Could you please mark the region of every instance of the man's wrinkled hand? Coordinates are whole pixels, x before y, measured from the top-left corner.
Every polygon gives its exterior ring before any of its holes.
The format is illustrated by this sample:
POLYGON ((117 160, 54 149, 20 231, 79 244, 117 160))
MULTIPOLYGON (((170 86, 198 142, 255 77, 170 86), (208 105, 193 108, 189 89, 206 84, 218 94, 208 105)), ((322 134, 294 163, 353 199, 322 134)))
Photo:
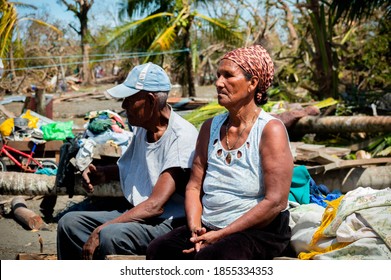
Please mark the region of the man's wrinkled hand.
POLYGON ((82 251, 82 259, 87 260, 92 260, 93 258, 94 253, 96 249, 99 245, 99 233, 95 230, 91 235, 87 241, 84 245, 82 251))

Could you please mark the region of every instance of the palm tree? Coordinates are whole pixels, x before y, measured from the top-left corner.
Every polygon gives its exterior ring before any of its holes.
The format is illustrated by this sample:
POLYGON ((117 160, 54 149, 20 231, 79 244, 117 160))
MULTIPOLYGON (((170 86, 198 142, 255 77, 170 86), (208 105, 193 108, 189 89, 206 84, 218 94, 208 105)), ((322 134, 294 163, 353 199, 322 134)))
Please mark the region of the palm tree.
POLYGON ((12 48, 14 33, 15 35, 19 23, 26 20, 35 22, 46 27, 50 28, 60 34, 62 34, 62 32, 54 26, 43 21, 34 18, 24 17, 18 18, 18 14, 16 8, 16 6, 26 7, 36 9, 35 6, 19 2, 10 2, 6 0, 0 0, 0 58, 9 57, 9 65, 8 67, 13 75, 11 77, 15 77, 14 69, 13 64, 13 53, 12 48))
MULTIPOLYGON (((154 0, 150 1, 136 0, 124 0, 120 14, 122 19, 124 15, 128 15, 132 19, 140 15, 141 18, 123 25, 115 29, 106 44, 107 45, 126 36, 123 46, 128 49, 146 50, 150 53, 179 49, 185 51, 175 55, 178 65, 183 65, 185 69, 181 83, 188 86, 188 96, 195 96, 194 69, 195 65, 194 61, 195 47, 195 42, 192 38, 197 37, 192 33, 199 26, 206 30, 210 30, 218 39, 228 42, 241 41, 241 36, 233 25, 220 19, 212 18, 198 12, 195 8, 197 5, 209 2, 204 0, 154 0)), ((155 60, 159 59, 159 56, 146 56, 145 61, 150 59, 155 60)))
POLYGON ((386 16, 389 18, 391 15, 391 5, 389 0, 370 0, 372 1, 364 0, 352 0, 348 1, 344 0, 333 0, 330 6, 331 10, 336 16, 336 20, 342 19, 351 21, 364 19, 373 14, 374 10, 381 7, 385 7, 386 11, 386 16))
MULTIPOLYGON (((312 81, 316 84, 316 89, 307 84, 301 85, 308 90, 319 99, 330 97, 338 98, 339 94, 338 90, 340 70, 339 64, 340 60, 338 50, 342 50, 342 44, 337 41, 335 34, 337 26, 343 21, 350 22, 361 20, 371 15, 375 9, 380 7, 385 6, 388 12, 388 17, 390 14, 390 6, 389 1, 383 0, 375 0, 371 1, 361 0, 353 0, 349 1, 343 0, 306 0, 297 5, 302 13, 305 22, 308 23, 306 33, 312 37, 309 41, 304 33, 301 42, 301 50, 306 61, 311 62, 306 64, 315 66, 311 70, 313 74, 312 81)), ((347 30, 341 41, 345 41, 351 33, 353 27, 346 24, 344 26, 347 30)))

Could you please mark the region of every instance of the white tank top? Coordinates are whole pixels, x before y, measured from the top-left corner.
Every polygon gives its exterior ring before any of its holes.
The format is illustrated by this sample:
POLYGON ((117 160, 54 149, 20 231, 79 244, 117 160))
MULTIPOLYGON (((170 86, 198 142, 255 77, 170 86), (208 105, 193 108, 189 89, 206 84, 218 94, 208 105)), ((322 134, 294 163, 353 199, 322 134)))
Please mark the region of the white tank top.
POLYGON ((221 127, 228 117, 228 113, 216 116, 212 120, 208 150, 208 165, 203 185, 204 195, 202 199, 203 207, 202 221, 204 225, 213 229, 219 229, 225 227, 237 219, 256 205, 264 198, 264 191, 263 178, 259 146, 263 129, 268 122, 275 118, 264 111, 262 109, 250 132, 247 139, 242 146, 237 149, 227 151, 222 145, 220 139, 220 133, 221 127))

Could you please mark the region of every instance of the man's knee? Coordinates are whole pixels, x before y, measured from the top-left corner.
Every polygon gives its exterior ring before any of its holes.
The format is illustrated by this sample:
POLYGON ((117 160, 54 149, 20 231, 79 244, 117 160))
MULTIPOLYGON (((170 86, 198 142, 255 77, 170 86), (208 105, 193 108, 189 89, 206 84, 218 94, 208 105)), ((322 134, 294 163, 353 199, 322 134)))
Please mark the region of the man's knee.
POLYGON ((70 212, 61 217, 61 218, 58 222, 58 232, 67 231, 68 229, 72 229, 75 228, 76 225, 79 224, 79 214, 78 214, 75 212, 70 212))
POLYGON ((99 248, 100 253, 104 258, 106 255, 117 254, 135 254, 137 249, 137 245, 132 241, 132 238, 127 238, 126 235, 121 234, 121 232, 117 226, 108 225, 100 231, 99 236, 100 245, 99 248))

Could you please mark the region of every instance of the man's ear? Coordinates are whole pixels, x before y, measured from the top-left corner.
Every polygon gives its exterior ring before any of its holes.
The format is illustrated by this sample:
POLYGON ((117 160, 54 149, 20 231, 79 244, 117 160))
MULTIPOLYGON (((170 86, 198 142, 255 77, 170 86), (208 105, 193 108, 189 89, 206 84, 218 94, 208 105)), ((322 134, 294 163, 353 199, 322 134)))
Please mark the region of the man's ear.
POLYGON ((156 95, 150 92, 148 92, 146 98, 147 98, 146 101, 150 107, 152 111, 154 107, 155 107, 157 102, 156 95))

